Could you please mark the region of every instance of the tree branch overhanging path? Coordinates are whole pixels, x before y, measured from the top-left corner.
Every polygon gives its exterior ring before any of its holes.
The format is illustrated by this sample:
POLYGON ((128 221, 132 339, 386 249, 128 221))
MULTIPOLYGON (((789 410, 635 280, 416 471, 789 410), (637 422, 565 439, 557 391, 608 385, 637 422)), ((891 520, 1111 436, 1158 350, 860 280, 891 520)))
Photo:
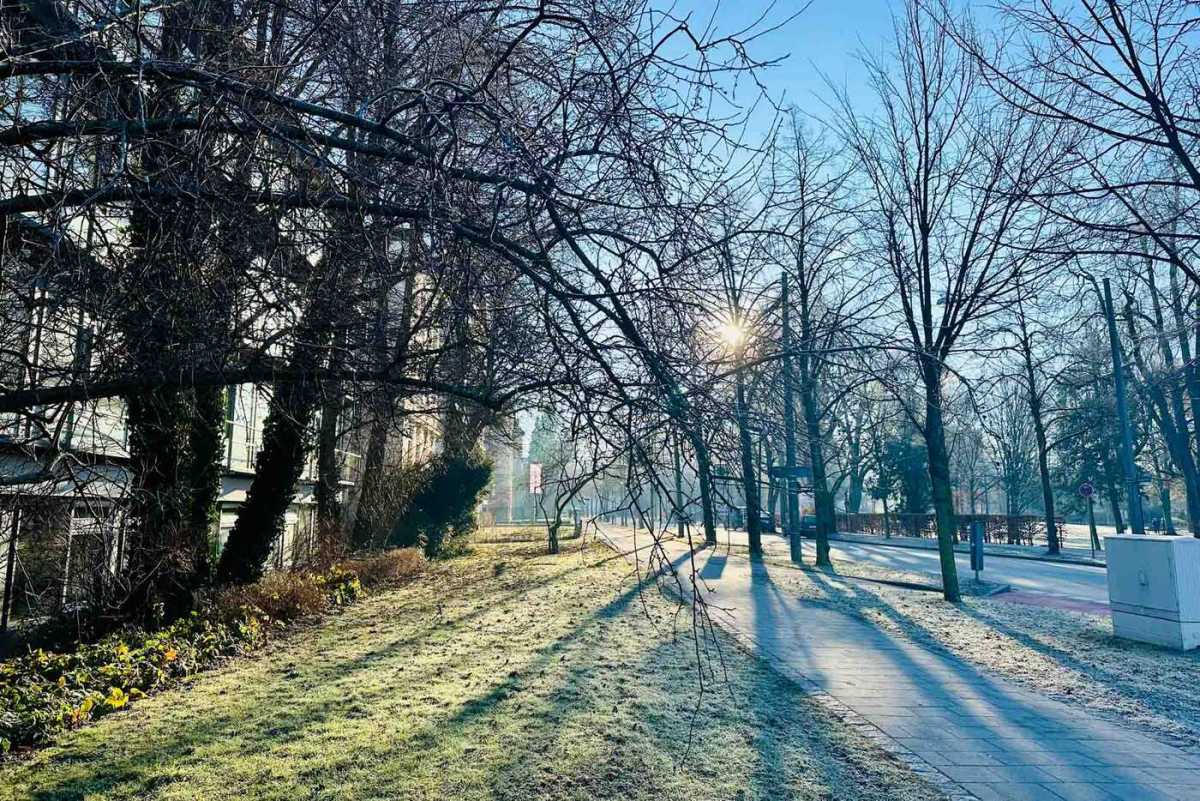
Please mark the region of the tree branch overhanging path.
POLYGON ((68 466, 94 462, 100 438, 128 472, 129 571, 97 566, 97 603, 108 615, 181 614, 207 585, 252 581, 265 571, 297 484, 313 458, 322 529, 362 548, 386 538, 386 526, 353 520, 357 507, 382 508, 390 490, 375 479, 407 424, 438 417, 449 457, 470 460, 487 437, 534 410, 560 422, 570 442, 555 473, 554 524, 583 496, 636 515, 660 538, 671 528, 715 545, 719 521, 741 506, 755 551, 776 520, 796 541, 812 516, 819 565, 830 566, 829 536, 877 501, 889 534, 896 514, 930 517, 947 601, 960 598, 953 546, 980 505, 1039 519, 1050 551, 1062 547, 1058 510, 1077 510, 1070 484, 1113 485, 1111 442, 1076 435, 1112 396, 1084 274, 1119 279, 1125 356, 1135 373, 1131 448, 1156 479, 1167 518, 1173 491, 1200 534, 1200 286, 1194 266, 1196 202, 1193 22, 1176 4, 1088 2, 1070 14, 1043 4, 1002 6, 993 31, 948 6, 909 1, 897 8, 887 48, 861 57, 875 105, 868 108, 834 86, 824 119, 780 104, 766 82, 777 62, 754 58, 755 40, 778 24, 769 15, 733 35, 641 0, 270 3, 253 0, 114 10, 104 3, 13 0, 0 6, 0 80, 10 101, 0 111, 0 414, 7 445, 37 466, 21 474, 72 482, 68 466), (221 559, 208 551, 218 460, 247 393, 266 409, 255 474, 221 559), (363 485, 338 500, 342 452, 363 437, 363 485), (811 472, 811 503, 801 503, 796 475, 811 472), (1036 463, 1036 492, 1014 476, 1036 463), (112 437, 106 422, 119 418, 128 436, 112 437))

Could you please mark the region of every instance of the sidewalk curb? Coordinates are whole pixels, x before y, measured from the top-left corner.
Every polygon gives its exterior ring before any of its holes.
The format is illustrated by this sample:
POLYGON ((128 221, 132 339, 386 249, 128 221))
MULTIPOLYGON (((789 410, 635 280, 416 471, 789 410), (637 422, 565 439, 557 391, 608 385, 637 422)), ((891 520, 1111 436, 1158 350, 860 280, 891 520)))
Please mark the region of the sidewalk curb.
MULTIPOLYGON (((1091 567, 1107 568, 1106 563, 1097 560, 1085 559, 1073 559, 1025 554, 1001 553, 993 551, 989 551, 985 549, 985 556, 996 558, 1015 559, 1091 567)), ((831 541, 842 542, 850 544, 873 545, 912 550, 937 551, 936 547, 931 547, 897 542, 893 539, 875 538, 868 535, 859 535, 855 538, 849 538, 838 534, 829 536, 831 541)), ((955 544, 955 554, 968 554, 969 550, 959 544, 955 544)), ((810 536, 802 535, 804 539, 814 539, 810 536)))
MULTIPOLYGON (((739 648, 753 658, 760 660, 778 674, 797 685, 806 696, 810 698, 833 717, 850 727, 873 743, 889 756, 943 793, 949 801, 979 801, 979 797, 943 773, 935 766, 823 689, 810 678, 790 667, 771 651, 760 647, 752 638, 713 619, 713 624, 719 626, 739 648)), ((607 533, 597 527, 597 534, 608 548, 626 559, 630 553, 617 546, 607 533)), ((678 589, 668 586, 668 591, 678 596, 678 589)))

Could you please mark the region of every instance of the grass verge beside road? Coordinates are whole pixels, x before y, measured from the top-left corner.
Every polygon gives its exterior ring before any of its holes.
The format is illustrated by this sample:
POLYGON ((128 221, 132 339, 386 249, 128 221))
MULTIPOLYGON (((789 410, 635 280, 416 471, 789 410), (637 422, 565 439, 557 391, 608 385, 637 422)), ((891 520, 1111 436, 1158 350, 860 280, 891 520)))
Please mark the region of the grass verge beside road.
POLYGON ((575 548, 557 557, 542 556, 540 546, 478 546, 470 556, 436 564, 409 586, 369 598, 341 615, 276 641, 261 658, 243 659, 62 738, 60 742, 21 763, 0 767, 0 799, 513 799, 829 799, 844 801, 934 799, 937 792, 807 700, 799 689, 717 634, 721 657, 705 664, 715 669, 697 710, 697 651, 688 611, 631 579, 625 562, 600 547, 575 548))

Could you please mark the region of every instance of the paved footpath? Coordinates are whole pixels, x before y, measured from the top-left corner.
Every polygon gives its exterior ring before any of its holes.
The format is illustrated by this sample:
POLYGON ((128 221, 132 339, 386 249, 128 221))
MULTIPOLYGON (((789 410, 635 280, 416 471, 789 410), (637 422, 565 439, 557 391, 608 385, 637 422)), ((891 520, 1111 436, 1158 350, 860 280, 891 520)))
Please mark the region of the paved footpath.
MULTIPOLYGON (((952 798, 991 801, 1197 801, 1200 797, 1200 756, 981 672, 958 657, 889 635, 850 615, 795 598, 770 578, 790 568, 754 562, 721 549, 697 551, 694 557, 711 617, 825 705, 939 786, 952 798)), ((649 541, 644 532, 637 538, 638 551, 629 530, 607 529, 606 538, 630 559, 647 559, 649 541)), ((670 540, 663 543, 668 556, 685 576, 690 571, 687 544, 670 540)), ((853 582, 830 579, 831 592, 856 592, 853 582)))

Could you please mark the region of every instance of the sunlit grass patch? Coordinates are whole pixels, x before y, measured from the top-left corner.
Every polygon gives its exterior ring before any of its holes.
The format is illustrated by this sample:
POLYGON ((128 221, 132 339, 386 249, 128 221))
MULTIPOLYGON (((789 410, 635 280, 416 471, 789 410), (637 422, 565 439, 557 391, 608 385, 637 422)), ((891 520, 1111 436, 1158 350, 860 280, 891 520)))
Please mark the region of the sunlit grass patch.
POLYGON ((708 662, 713 682, 697 704, 697 658, 689 617, 652 587, 636 586, 624 561, 595 546, 550 558, 532 545, 476 546, 469 557, 435 564, 415 581, 277 643, 261 658, 239 662, 65 738, 27 763, 0 768, 0 798, 243 799, 640 799, 683 798, 922 799, 937 797, 916 778, 810 704, 797 687, 721 639, 722 662, 708 662))

